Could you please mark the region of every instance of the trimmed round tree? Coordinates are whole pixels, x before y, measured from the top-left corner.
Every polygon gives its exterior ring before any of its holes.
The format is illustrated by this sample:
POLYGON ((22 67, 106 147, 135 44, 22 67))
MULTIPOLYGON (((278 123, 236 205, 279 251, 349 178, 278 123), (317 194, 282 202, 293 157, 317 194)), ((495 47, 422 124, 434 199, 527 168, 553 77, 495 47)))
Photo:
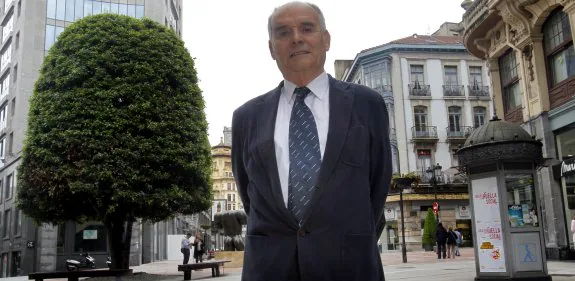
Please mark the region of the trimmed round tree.
POLYGON ((174 32, 149 19, 140 20, 122 15, 103 14, 84 18, 67 27, 50 50, 46 57, 30 100, 28 127, 19 170, 18 208, 39 223, 81 222, 95 220, 103 222, 108 232, 113 268, 129 268, 130 241, 133 222, 138 218, 153 222, 164 220, 178 214, 190 214, 208 209, 211 205, 211 154, 202 94, 198 86, 194 63, 183 42, 174 32))

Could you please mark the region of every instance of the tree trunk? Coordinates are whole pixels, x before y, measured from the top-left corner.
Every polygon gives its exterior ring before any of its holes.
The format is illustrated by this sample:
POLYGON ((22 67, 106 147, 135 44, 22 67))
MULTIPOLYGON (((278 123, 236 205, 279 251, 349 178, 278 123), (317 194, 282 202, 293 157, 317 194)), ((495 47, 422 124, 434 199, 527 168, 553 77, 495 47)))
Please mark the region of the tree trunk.
POLYGON ((111 216, 105 219, 104 223, 108 232, 108 240, 110 247, 111 269, 129 269, 129 263, 132 229, 135 220, 134 215, 130 214, 126 216, 120 216, 116 215, 112 217, 111 216))

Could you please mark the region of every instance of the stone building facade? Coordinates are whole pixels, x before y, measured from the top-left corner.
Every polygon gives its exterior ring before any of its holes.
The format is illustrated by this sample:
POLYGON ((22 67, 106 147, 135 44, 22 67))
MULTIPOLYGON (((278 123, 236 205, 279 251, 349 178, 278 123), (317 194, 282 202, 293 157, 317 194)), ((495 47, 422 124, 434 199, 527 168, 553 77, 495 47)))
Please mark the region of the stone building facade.
POLYGON ((404 198, 404 213, 400 214, 398 190, 391 190, 386 205, 387 226, 379 240, 382 250, 397 250, 401 232, 400 221, 402 214, 406 221, 405 226, 406 243, 409 250, 420 250, 422 246, 423 223, 428 209, 432 208, 433 202, 438 202, 440 207, 439 218, 445 225, 461 228, 467 243, 471 244, 471 226, 466 179, 459 175, 457 159, 455 152, 474 128, 483 125, 493 113, 487 70, 484 61, 469 54, 463 45, 459 25, 455 23, 445 23, 432 35, 413 35, 361 51, 353 60, 339 60, 335 62, 336 77, 373 88, 383 96, 389 113, 393 169, 394 173, 417 173, 422 179, 421 186, 406 191, 404 198))
POLYGON ((575 245, 568 226, 575 217, 575 174, 568 168, 574 162, 575 148, 575 54, 573 40, 575 33, 575 0, 466 0, 461 4, 465 11, 461 25, 463 29, 464 44, 471 54, 486 61, 488 65, 496 114, 502 119, 520 124, 532 135, 543 142, 543 154, 546 159, 546 166, 538 170, 538 187, 542 196, 542 214, 541 218, 544 228, 547 256, 551 259, 566 259, 575 249, 575 245))

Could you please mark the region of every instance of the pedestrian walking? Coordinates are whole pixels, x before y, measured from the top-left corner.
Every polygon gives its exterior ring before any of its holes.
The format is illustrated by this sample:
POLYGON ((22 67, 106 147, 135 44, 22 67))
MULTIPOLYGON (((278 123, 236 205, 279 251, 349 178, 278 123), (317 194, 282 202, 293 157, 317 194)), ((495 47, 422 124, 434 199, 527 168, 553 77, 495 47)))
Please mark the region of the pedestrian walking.
POLYGON ((436 232, 437 253, 439 259, 443 258, 444 260, 446 257, 446 249, 447 235, 447 231, 441 222, 438 225, 436 232))
POLYGON ((462 234, 457 227, 456 229, 455 227, 454 232, 457 236, 455 251, 455 255, 458 256, 460 256, 460 252, 459 249, 461 245, 463 240, 462 238, 462 234))
POLYGON ((449 229, 447 233, 447 237, 446 241, 447 247, 447 258, 451 258, 454 259, 455 257, 455 249, 457 241, 457 236, 453 230, 453 226, 449 226, 449 229))
POLYGON ((183 264, 188 264, 190 256, 190 242, 189 238, 193 235, 191 233, 187 233, 181 241, 181 252, 183 255, 183 264))

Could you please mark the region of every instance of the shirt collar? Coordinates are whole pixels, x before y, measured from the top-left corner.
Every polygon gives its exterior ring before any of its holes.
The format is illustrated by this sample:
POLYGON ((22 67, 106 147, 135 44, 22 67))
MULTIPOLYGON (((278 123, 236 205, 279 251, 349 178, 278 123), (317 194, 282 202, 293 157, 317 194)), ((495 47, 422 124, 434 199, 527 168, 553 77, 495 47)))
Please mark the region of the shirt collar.
MULTIPOLYGON (((328 77, 326 72, 324 71, 308 84, 306 87, 308 87, 313 95, 314 95, 320 100, 325 99, 326 89, 328 89, 329 83, 328 77)), ((297 86, 293 83, 289 81, 284 79, 284 93, 288 99, 288 103, 292 103, 294 100, 294 94, 293 96, 294 91, 297 86)))

